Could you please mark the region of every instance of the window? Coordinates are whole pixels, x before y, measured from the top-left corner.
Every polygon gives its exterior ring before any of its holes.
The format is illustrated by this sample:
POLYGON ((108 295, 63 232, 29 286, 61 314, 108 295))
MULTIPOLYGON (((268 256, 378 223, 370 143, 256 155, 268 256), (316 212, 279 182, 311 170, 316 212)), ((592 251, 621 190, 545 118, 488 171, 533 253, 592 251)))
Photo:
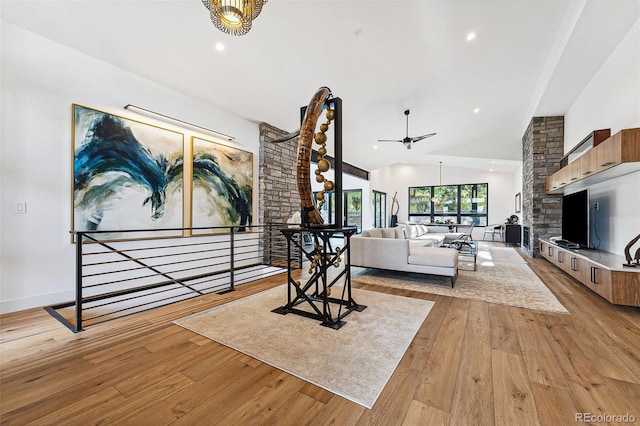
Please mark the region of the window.
POLYGON ((488 184, 445 185, 435 186, 409 187, 409 220, 414 221, 443 222, 451 222, 468 225, 481 226, 486 226, 488 218, 488 184))
POLYGON ((374 228, 386 228, 386 193, 381 192, 373 190, 373 201, 374 223, 374 228))
POLYGON ((431 210, 432 187, 410 187, 409 190, 409 215, 423 215, 430 214, 431 210))
MULTIPOLYGON (((343 214, 344 226, 356 226, 358 230, 357 232, 360 233, 362 229, 362 192, 361 188, 356 190, 343 190, 343 214)), ((320 211, 322 217, 326 224, 334 224, 335 220, 335 193, 333 191, 325 194, 325 202, 320 211)), ((314 198, 316 193, 314 192, 314 198)))
POLYGON ((345 223, 346 226, 351 226, 356 225, 359 234, 362 229, 362 189, 350 190, 343 191, 343 204, 345 223))

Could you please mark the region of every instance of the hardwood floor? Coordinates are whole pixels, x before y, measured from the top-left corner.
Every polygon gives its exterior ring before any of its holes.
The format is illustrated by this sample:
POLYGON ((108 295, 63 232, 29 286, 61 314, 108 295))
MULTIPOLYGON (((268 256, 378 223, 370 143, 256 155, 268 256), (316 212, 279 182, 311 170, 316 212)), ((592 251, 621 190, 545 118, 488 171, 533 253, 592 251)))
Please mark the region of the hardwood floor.
POLYGON ((369 286, 361 288, 436 301, 433 308, 371 411, 173 324, 171 320, 279 285, 285 278, 279 277, 240 286, 236 292, 219 295, 209 295, 101 324, 75 335, 40 308, 1 316, 0 420, 2 424, 81 425, 101 424, 142 425, 338 424, 415 425, 554 425, 575 424, 577 412, 612 416, 629 414, 640 424, 640 308, 613 306, 544 260, 527 258, 531 266, 565 306, 571 315, 550 313, 427 294, 369 286))

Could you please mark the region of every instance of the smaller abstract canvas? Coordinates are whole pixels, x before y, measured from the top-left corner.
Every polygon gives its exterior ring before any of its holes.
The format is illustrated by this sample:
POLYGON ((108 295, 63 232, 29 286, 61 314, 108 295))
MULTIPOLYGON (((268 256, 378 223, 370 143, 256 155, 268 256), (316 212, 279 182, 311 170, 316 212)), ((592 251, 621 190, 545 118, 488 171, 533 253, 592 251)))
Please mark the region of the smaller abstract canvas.
POLYGON ((192 227, 237 226, 237 230, 245 230, 247 226, 251 225, 252 217, 253 161, 253 153, 213 142, 193 136, 192 141, 193 164, 192 187, 192 227))

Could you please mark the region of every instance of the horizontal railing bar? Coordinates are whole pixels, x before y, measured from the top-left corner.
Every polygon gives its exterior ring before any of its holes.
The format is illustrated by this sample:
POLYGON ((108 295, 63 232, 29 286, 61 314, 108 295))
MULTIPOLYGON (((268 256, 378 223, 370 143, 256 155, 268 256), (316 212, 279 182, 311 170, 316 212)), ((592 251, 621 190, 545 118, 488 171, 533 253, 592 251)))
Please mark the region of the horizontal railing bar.
MULTIPOLYGON (((239 234, 247 232, 250 232, 251 228, 266 228, 278 226, 288 227, 289 226, 301 226, 299 224, 275 223, 273 224, 245 225, 223 226, 199 227, 170 228, 142 229, 110 230, 100 230, 90 231, 70 230, 69 232, 76 235, 81 234, 98 234, 121 233, 155 233, 173 231, 180 231, 220 229, 234 229, 234 233, 239 234), (250 230, 238 231, 236 228, 245 228, 250 230)), ((208 236, 211 234, 196 234, 198 235, 177 236, 173 236, 173 238, 182 238, 195 237, 208 236)))
MULTIPOLYGON (((178 264, 191 263, 206 260, 214 259, 222 257, 229 257, 228 256, 214 256, 191 259, 180 261, 170 262, 157 265, 149 265, 155 268, 178 264)), ((127 272, 139 270, 144 269, 148 269, 148 266, 139 266, 141 267, 127 268, 114 271, 108 271, 90 274, 83 275, 83 278, 105 275, 116 273, 127 272)), ((101 265, 97 264, 96 266, 101 265)))
MULTIPOLYGON (((181 296, 174 296, 172 297, 162 298, 156 301, 149 302, 117 310, 111 311, 107 313, 84 319, 88 321, 95 319, 108 316, 112 316, 114 314, 121 312, 125 312, 134 309, 154 304, 158 304, 160 302, 179 298, 181 296)), ((181 295, 185 300, 189 298, 196 297, 196 295, 189 297, 183 297, 187 295, 181 295)), ((140 312, 139 310, 135 312, 140 312)))
MULTIPOLYGON (((113 260, 100 262, 96 262, 83 264, 84 267, 127 262, 134 262, 138 260, 142 260, 155 259, 165 257, 170 257, 181 256, 199 253, 212 252, 213 250, 197 250, 199 251, 175 253, 163 255, 149 256, 140 257, 134 258, 129 258, 118 260, 113 260)), ((129 252, 133 250, 121 250, 116 252, 119 254, 124 254, 129 252)), ((231 254, 225 254, 220 256, 210 257, 213 258, 227 257, 231 254)), ((227 248, 215 249, 215 251, 229 250, 227 248)), ((257 246, 253 251, 258 251, 260 250, 257 246)), ((115 251, 105 252, 106 253, 113 254, 115 251)), ((248 247, 256 247, 255 246, 245 246, 248 247)), ((245 251, 240 253, 246 253, 245 251)), ((226 243, 228 246, 228 241, 226 243)))
POLYGON ((268 277, 284 273, 287 271, 283 270, 279 272, 272 271, 274 272, 266 273, 257 273, 252 275, 248 275, 244 274, 242 274, 247 276, 241 276, 240 280, 247 279, 249 279, 259 277, 268 277))
MULTIPOLYGON (((163 282, 145 285, 127 289, 117 290, 111 292, 93 296, 83 297, 83 303, 90 303, 94 301, 112 297, 116 297, 120 295, 128 294, 174 284, 176 282, 167 280, 163 282)), ((230 272, 230 269, 229 269, 196 275, 180 279, 185 282, 189 282, 196 279, 218 275, 230 272)), ((236 268, 236 270, 256 266, 258 265, 247 265, 246 267, 236 268)))
MULTIPOLYGON (((185 251, 175 252, 177 253, 159 254, 155 255, 138 257, 136 258, 141 260, 146 259, 154 259, 162 257, 173 256, 181 256, 186 254, 203 253, 224 250, 229 248, 229 241, 223 241, 224 247, 212 249, 199 250, 185 251)), ((129 253, 137 251, 148 251, 155 250, 152 248, 125 248, 127 249, 118 250, 118 252, 124 252, 129 253)), ((107 250, 102 252, 92 253, 84 253, 83 256, 92 256, 102 254, 112 254, 115 252, 111 250, 107 250)), ((182 247, 191 247, 188 245, 179 245, 181 246, 169 247, 164 247, 163 250, 171 248, 182 247)), ((116 262, 118 261, 106 261, 102 263, 116 262)), ((85 263, 85 266, 93 264, 91 263, 85 263)), ((100 263, 99 261, 94 263, 100 263)))
MULTIPOLYGON (((190 268, 179 269, 168 271, 160 271, 155 274, 146 275, 142 275, 125 279, 109 281, 101 283, 91 284, 82 286, 84 288, 88 288, 106 284, 112 284, 120 282, 130 281, 145 278, 150 278, 159 275, 167 276, 169 274, 178 272, 182 272, 195 269, 199 269, 216 266, 227 264, 228 262, 225 261, 221 262, 210 263, 202 266, 190 268)), ((126 269, 118 271, 113 271, 110 273, 123 272, 127 272, 134 269, 126 269)), ((216 256, 215 258, 226 258, 230 256, 216 256)), ((165 264, 161 265, 153 266, 155 268, 163 266, 165 264)), ((83 275, 83 278, 92 276, 90 275, 83 275)), ((147 269, 145 268, 139 268, 142 269, 147 269)))
MULTIPOLYGON (((133 252, 138 251, 149 251, 159 249, 168 249, 185 247, 198 246, 217 244, 221 244, 227 247, 229 243, 229 240, 223 240, 225 241, 220 241, 204 243, 186 244, 169 246, 153 247, 143 247, 129 248, 125 248, 119 251, 133 252)), ((83 253, 83 256, 92 256, 106 254, 111 254, 114 252, 110 250, 104 250, 106 251, 83 253)), ((221 250, 221 248, 214 248, 216 249, 202 250, 200 251, 204 251, 221 250)))
MULTIPOLYGON (((171 288, 163 289, 161 290, 142 294, 131 297, 124 298, 105 303, 99 304, 95 304, 94 306, 90 306, 83 309, 85 311, 89 311, 93 309, 97 309, 116 304, 120 304, 141 298, 150 297, 159 294, 170 292, 174 292, 178 290, 189 290, 183 287, 175 287, 171 288)), ((177 295, 181 297, 195 292, 187 291, 187 292, 177 295)))

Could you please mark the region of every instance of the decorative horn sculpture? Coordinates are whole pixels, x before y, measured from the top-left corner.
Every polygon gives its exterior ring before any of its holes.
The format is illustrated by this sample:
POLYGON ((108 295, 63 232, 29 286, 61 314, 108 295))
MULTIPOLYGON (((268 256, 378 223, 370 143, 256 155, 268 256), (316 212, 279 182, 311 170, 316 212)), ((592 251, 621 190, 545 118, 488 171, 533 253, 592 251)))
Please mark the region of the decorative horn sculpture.
POLYGON ((636 251, 635 256, 635 263, 634 263, 630 252, 631 248, 640 238, 640 234, 639 234, 629 242, 626 246, 624 250, 625 256, 627 263, 623 264, 623 266, 630 267, 640 266, 640 248, 636 251))
POLYGON ((397 199, 397 190, 393 197, 391 207, 391 220, 390 227, 394 227, 397 226, 397 215, 399 211, 399 203, 397 199))
POLYGON ((391 214, 397 216, 397 215, 399 211, 399 203, 397 199, 397 190, 393 196, 391 210, 391 214))
POLYGON ((325 178, 322 174, 330 169, 330 162, 323 157, 327 154, 326 144, 327 138, 326 133, 332 120, 335 116, 335 111, 328 106, 326 110, 327 122, 320 124, 320 131, 314 134, 318 119, 327 101, 331 96, 331 89, 322 86, 313 96, 305 112, 300 129, 281 138, 271 141, 275 143, 282 143, 293 139, 299 135, 296 168, 296 179, 303 212, 302 223, 307 225, 311 224, 322 225, 324 221, 319 210, 325 202, 325 193, 333 190, 335 186, 334 182, 325 178), (318 207, 315 202, 310 180, 310 167, 312 151, 312 144, 314 140, 320 147, 317 151, 318 167, 315 172, 317 182, 323 183, 323 189, 316 194, 318 207))
MULTIPOLYGON (((326 113, 327 121, 320 125, 320 132, 314 134, 318 118, 326 102, 332 94, 328 87, 321 87, 313 96, 306 110, 300 130, 297 155, 297 184, 303 210, 307 215, 309 224, 323 224, 324 222, 319 210, 325 202, 325 193, 334 190, 334 183, 321 174, 329 170, 331 164, 323 157, 327 154, 326 145, 327 137, 325 133, 334 117, 334 111, 327 106, 326 113), (318 202, 317 208, 313 198, 313 194, 310 181, 310 163, 312 151, 312 139, 321 146, 318 150, 317 168, 315 172, 317 182, 324 183, 324 188, 315 195, 318 202)), ((302 223, 306 223, 304 216, 302 223)))

